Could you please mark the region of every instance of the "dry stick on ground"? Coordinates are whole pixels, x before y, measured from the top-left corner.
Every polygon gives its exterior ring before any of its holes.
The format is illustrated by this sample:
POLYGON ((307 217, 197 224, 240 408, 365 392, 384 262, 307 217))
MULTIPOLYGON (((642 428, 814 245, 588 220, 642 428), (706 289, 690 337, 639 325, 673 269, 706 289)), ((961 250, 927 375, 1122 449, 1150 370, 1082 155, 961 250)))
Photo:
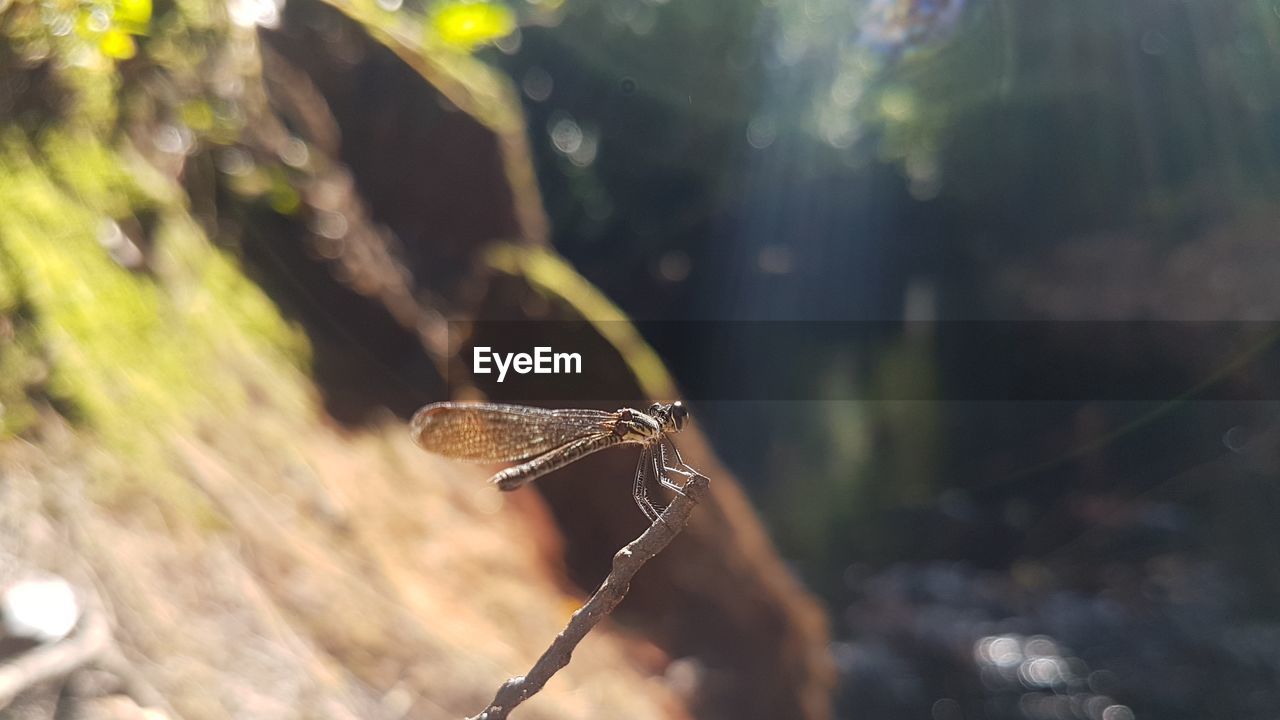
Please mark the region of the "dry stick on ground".
POLYGON ((469 720, 505 720, 516 706, 541 690, 554 674, 568 664, 573 651, 590 630, 623 599, 636 572, 649 560, 664 549, 686 525, 693 508, 707 489, 709 480, 700 474, 686 481, 683 491, 647 530, 615 554, 611 571, 593 595, 571 618, 564 630, 560 632, 526 675, 512 678, 500 687, 489 707, 469 720))
POLYGON ((0 661, 0 717, 4 717, 6 708, 23 693, 38 685, 60 679, 89 666, 96 666, 117 676, 122 686, 115 694, 122 694, 136 702, 141 707, 162 711, 169 718, 179 717, 162 695, 148 683, 125 657, 112 635, 109 614, 98 595, 94 594, 86 598, 84 611, 75 630, 71 634, 55 643, 37 646, 15 657, 0 661))
POLYGON ((33 686, 63 677, 97 660, 111 648, 112 642, 110 629, 106 617, 90 606, 81 618, 79 626, 72 634, 53 644, 38 646, 12 659, 0 663, 0 712, 19 695, 33 686))

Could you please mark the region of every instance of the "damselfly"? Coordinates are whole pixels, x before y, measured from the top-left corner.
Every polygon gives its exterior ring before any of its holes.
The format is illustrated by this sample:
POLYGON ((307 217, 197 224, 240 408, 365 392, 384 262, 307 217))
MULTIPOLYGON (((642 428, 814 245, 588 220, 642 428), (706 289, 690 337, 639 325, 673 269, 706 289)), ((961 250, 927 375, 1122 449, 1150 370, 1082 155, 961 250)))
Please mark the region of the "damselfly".
POLYGON ((633 498, 651 522, 662 512, 648 498, 648 478, 653 477, 662 486, 681 494, 683 485, 672 480, 671 475, 689 478, 699 474, 684 462, 669 434, 682 430, 689 416, 681 401, 669 404, 655 403, 644 412, 627 407, 613 412, 582 409, 551 410, 517 405, 442 402, 425 406, 412 417, 413 439, 425 450, 456 459, 478 462, 519 462, 493 476, 489 481, 507 492, 599 450, 619 444, 639 444, 642 449, 633 484, 633 498))

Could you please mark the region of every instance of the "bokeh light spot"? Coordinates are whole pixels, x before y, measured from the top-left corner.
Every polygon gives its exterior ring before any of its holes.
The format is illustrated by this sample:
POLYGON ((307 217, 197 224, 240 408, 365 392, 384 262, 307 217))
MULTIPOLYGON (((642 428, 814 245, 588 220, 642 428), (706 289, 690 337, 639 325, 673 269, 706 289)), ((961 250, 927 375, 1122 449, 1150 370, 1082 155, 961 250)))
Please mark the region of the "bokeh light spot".
POLYGON ((761 272, 774 275, 783 275, 791 272, 793 268, 793 261, 791 249, 782 245, 768 245, 760 250, 757 259, 757 265, 761 272))
POLYGON ((685 251, 674 250, 663 254, 658 263, 658 274, 661 279, 668 282, 679 282, 685 280, 691 272, 691 260, 685 251))
POLYGON ((1117 704, 1106 707, 1102 714, 1102 720, 1134 720, 1135 715, 1129 707, 1117 704))
POLYGON ((554 88, 554 82, 552 76, 541 67, 535 66, 528 69, 525 73, 521 83, 522 90, 528 98, 536 102, 543 102, 549 98, 554 88))
POLYGON ((771 116, 757 116, 748 123, 746 134, 748 143, 754 148, 763 149, 771 145, 776 138, 776 124, 771 116))

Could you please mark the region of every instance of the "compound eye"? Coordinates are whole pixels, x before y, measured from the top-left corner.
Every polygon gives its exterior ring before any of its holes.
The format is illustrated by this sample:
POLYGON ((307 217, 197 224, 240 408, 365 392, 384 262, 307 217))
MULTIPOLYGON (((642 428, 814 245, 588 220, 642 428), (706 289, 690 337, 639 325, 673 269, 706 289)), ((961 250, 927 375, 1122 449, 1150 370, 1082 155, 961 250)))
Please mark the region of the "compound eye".
POLYGON ((677 401, 672 405, 671 412, 671 416, 674 426, 678 430, 683 429, 689 415, 688 411, 681 401, 677 401))

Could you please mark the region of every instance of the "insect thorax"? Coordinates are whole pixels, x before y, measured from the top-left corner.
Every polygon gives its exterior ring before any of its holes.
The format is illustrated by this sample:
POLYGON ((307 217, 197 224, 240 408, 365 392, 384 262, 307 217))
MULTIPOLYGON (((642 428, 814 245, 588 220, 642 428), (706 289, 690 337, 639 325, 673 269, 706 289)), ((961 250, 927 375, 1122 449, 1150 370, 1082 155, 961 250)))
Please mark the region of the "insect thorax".
POLYGON ((609 429, 611 433, 621 438, 624 442, 646 444, 661 434, 663 430, 663 424, 661 420, 650 415, 630 408, 624 408, 618 412, 609 429))

